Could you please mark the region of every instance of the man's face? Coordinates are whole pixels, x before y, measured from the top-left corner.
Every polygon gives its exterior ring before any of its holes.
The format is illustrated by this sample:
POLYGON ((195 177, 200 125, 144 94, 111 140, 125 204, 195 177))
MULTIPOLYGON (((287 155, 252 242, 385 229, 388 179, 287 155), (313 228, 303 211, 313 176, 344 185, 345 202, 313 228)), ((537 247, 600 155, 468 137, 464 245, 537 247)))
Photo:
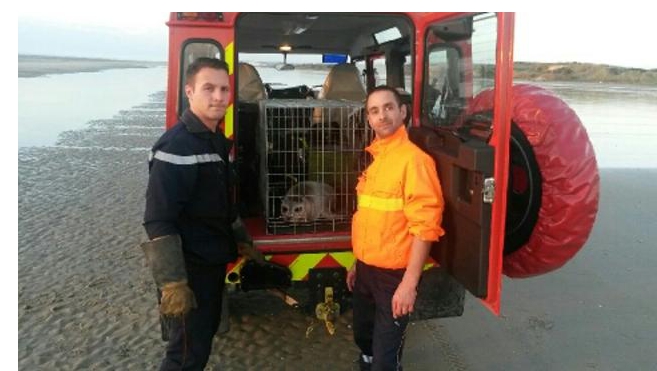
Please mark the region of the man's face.
POLYGON ((188 98, 191 111, 211 130, 214 131, 219 121, 224 117, 231 95, 229 77, 226 71, 205 67, 200 70, 196 75, 191 85, 185 85, 185 91, 188 98))
POLYGON ((386 138, 394 134, 399 127, 403 125, 403 119, 406 115, 406 107, 398 104, 393 93, 388 91, 376 91, 370 95, 367 101, 367 114, 369 125, 374 131, 377 138, 382 139, 386 138))

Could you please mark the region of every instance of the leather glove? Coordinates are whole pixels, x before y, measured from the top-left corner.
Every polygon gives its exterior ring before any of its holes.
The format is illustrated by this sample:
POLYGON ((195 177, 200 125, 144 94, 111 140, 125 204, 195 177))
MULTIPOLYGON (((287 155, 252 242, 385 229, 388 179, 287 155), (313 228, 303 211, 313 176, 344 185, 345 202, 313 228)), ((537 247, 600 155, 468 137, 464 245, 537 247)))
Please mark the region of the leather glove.
POLYGON ((160 303, 160 311, 163 316, 180 316, 184 315, 197 306, 194 295, 187 283, 187 276, 184 264, 184 259, 182 251, 182 243, 179 235, 169 235, 159 237, 141 244, 141 246, 151 267, 153 277, 156 284, 162 293, 160 303))
POLYGON ((183 316, 197 306, 193 292, 189 287, 186 280, 183 281, 167 283, 161 288, 160 313, 166 316, 183 316))

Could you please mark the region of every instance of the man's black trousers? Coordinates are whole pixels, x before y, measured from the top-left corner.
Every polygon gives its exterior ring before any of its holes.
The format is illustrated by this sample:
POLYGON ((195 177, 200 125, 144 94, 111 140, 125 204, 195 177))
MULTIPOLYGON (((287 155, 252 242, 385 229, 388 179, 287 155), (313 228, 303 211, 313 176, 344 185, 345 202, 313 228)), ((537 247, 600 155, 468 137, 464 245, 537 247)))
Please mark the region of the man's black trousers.
POLYGON ((213 338, 218 328, 221 316, 222 296, 226 271, 226 265, 204 266, 186 262, 188 283, 196 298, 197 308, 189 312, 184 318, 168 319, 168 329, 169 340, 164 358, 160 367, 160 371, 179 370, 203 370, 208 360, 211 351, 213 338))
POLYGON ((357 260, 356 265, 356 278, 353 293, 353 323, 354 339, 362 354, 373 357, 372 370, 401 370, 401 361, 405 332, 409 319, 408 315, 395 319, 392 315, 392 297, 403 277, 405 269, 387 269, 371 266, 357 260))

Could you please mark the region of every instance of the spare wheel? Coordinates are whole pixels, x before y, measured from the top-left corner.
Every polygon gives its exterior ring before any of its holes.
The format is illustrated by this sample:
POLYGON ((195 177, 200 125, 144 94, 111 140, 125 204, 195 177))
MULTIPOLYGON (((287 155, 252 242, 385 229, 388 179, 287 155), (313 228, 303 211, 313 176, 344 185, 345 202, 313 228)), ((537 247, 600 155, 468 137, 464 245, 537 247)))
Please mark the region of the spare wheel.
MULTIPOLYGON (((584 127, 575 112, 562 100, 544 88, 526 84, 513 85, 512 94, 512 118, 509 173, 503 273, 510 277, 528 277, 543 274, 561 267, 580 250, 588 238, 593 226, 598 207, 599 189, 599 176, 594 151, 584 127)), ((470 111, 475 113, 491 111, 493 107, 493 90, 485 90, 475 97, 470 111)))

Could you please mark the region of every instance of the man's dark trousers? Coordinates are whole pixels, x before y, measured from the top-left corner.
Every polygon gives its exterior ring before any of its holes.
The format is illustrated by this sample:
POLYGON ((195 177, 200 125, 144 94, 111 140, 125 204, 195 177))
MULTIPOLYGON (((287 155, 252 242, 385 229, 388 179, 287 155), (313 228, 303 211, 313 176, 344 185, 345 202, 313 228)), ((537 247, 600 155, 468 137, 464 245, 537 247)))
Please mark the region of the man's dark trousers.
POLYGON ((160 366, 160 371, 177 370, 203 370, 211 352, 213 338, 218 328, 221 315, 222 295, 225 281, 226 265, 202 265, 186 262, 186 266, 189 286, 193 290, 198 307, 188 313, 184 319, 177 318, 169 320, 169 339, 165 357, 160 366))
POLYGON ((353 292, 353 326, 354 338, 362 353, 369 356, 373 356, 372 370, 401 370, 401 361, 405 332, 409 319, 408 315, 395 319, 392 315, 392 297, 403 277, 405 269, 387 269, 371 266, 357 260, 356 265, 356 279, 353 292))

